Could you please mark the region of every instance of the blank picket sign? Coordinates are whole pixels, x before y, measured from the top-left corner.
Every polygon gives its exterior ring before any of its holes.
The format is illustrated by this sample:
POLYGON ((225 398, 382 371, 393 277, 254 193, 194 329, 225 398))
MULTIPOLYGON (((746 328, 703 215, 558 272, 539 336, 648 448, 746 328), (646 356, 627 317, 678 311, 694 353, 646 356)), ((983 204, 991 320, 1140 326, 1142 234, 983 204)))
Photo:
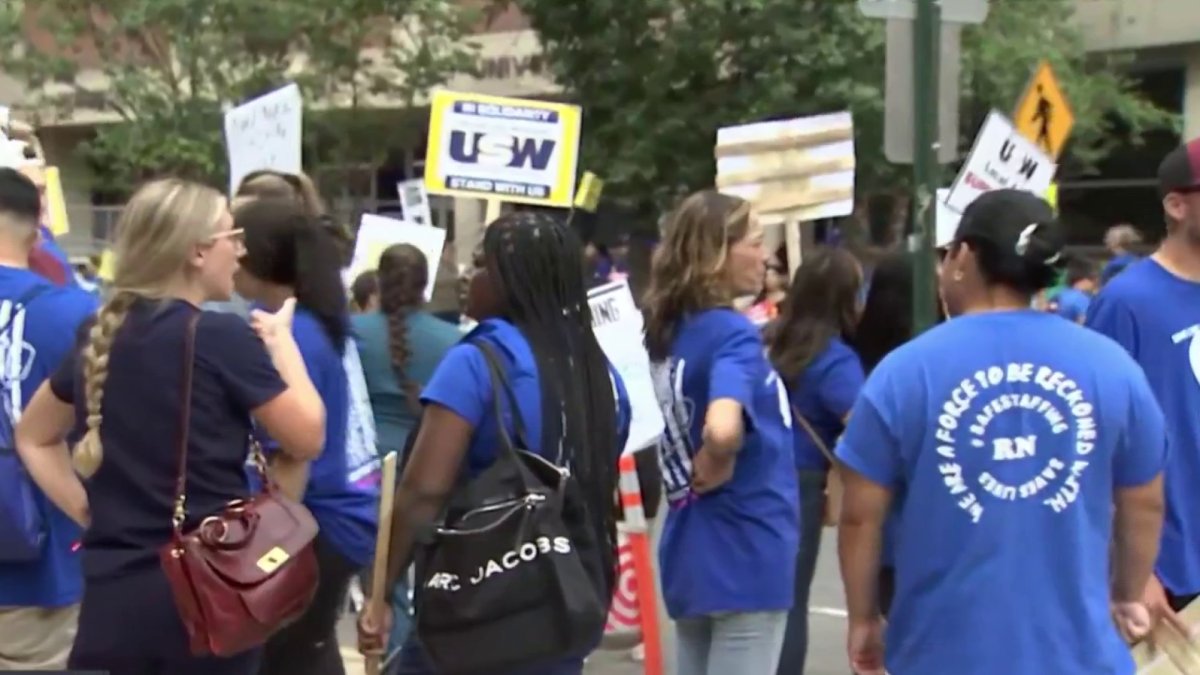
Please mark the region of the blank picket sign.
POLYGON ((722 193, 743 198, 751 202, 766 224, 791 220, 807 220, 848 215, 852 212, 856 165, 853 137, 853 121, 849 112, 842 112, 787 120, 756 123, 718 129, 715 152, 717 163, 717 188, 722 193))

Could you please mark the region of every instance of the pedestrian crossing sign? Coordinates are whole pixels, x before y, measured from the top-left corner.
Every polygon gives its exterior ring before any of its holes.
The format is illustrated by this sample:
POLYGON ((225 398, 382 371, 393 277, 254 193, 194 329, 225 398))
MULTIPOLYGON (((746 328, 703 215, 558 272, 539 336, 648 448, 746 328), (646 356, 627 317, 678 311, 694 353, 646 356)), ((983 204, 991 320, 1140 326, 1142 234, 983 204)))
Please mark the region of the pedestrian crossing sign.
POLYGON ((1074 124, 1074 115, 1054 73, 1048 62, 1041 60, 1013 115, 1013 121, 1019 133, 1035 144, 1054 159, 1058 159, 1074 124))

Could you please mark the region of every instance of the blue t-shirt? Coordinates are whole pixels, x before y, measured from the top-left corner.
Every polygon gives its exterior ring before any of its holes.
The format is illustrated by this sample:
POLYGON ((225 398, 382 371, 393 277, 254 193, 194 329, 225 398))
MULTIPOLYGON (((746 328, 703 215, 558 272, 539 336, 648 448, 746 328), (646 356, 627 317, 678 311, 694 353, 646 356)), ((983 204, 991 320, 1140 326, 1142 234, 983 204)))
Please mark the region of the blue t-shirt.
MULTIPOLYGON (((485 340, 496 349, 507 364, 506 375, 512 388, 527 436, 528 450, 546 455, 541 446, 541 393, 536 362, 528 342, 514 325, 502 319, 489 319, 482 322, 446 353, 421 395, 422 404, 435 403, 451 410, 471 424, 473 432, 466 459, 467 478, 474 478, 493 464, 498 445, 497 424, 493 408, 493 393, 487 364, 479 348, 473 345, 473 341, 485 340)), ((614 369, 609 366, 617 405, 618 443, 612 454, 615 463, 628 438, 631 413, 629 398, 623 382, 614 369)), ((506 416, 505 427, 511 435, 515 433, 511 418, 506 416)))
POLYGON ((1165 481, 1166 515, 1156 571, 1163 585, 1177 596, 1200 592, 1200 496, 1195 489, 1200 482, 1200 284, 1175 277, 1151 257, 1132 264, 1103 289, 1093 302, 1087 321, 1089 327, 1118 341, 1143 369, 1166 418, 1169 453, 1165 481))
POLYGON ((743 315, 731 309, 713 309, 693 314, 680 323, 668 361, 651 364, 656 393, 666 423, 659 450, 669 508, 659 552, 664 598, 671 617, 678 619, 727 612, 783 611, 792 607, 795 561, 799 544, 799 503, 790 407, 785 386, 767 359, 758 329, 743 315), (704 417, 710 403, 721 398, 737 401, 744 410, 745 434, 731 481, 701 497, 691 491, 692 459, 701 448, 704 417))
MULTIPOLYGON (((185 333, 189 318, 200 310, 182 300, 155 301, 141 300, 131 308, 116 335, 110 350, 100 433, 104 452, 100 469, 85 483, 92 522, 83 537, 83 570, 85 578, 112 580, 133 572, 159 568, 159 549, 170 540, 179 456, 179 425, 182 419, 185 333)), ((244 320, 232 315, 202 312, 196 327, 187 458, 186 511, 185 532, 197 526, 204 517, 222 510, 229 501, 250 496, 245 471, 252 411, 271 401, 286 389, 264 346, 244 320)), ((85 383, 78 348, 70 352, 49 382, 57 399, 75 406, 78 425, 86 419, 85 383)))
POLYGON ((906 494, 896 513, 898 531, 895 546, 896 592, 888 620, 886 667, 894 675, 1062 675, 1133 674, 1134 664, 1110 617, 1109 579, 1114 490, 1148 483, 1163 470, 1166 449, 1162 415, 1139 368, 1113 341, 1042 311, 1019 310, 966 315, 937 326, 891 353, 869 377, 837 449, 838 460, 867 479, 906 494))
POLYGON ((1082 323, 1087 313, 1091 300, 1091 295, 1077 289, 1068 287, 1061 290, 1055 297, 1054 301, 1057 307, 1056 314, 1076 323, 1082 323))
MULTIPOLYGON (((812 359, 790 390, 791 405, 811 426, 826 448, 831 451, 838 437, 844 430, 844 419, 851 410, 865 379, 861 363, 856 353, 840 338, 834 337, 824 349, 812 359)), ((824 471, 828 468, 829 462, 803 425, 798 420, 792 427, 794 442, 796 469, 824 471)))
POLYGON ((309 375, 326 409, 324 446, 319 456, 311 463, 309 477, 303 501, 318 523, 321 533, 337 551, 357 565, 368 565, 372 559, 378 522, 378 504, 379 494, 377 482, 356 480, 359 467, 351 466, 347 440, 350 417, 350 387, 343 359, 315 315, 303 307, 297 307, 293 321, 293 335, 309 375))
MULTIPOLYGON (((96 311, 96 298, 76 288, 56 286, 29 270, 0 266, 0 325, 6 326, 5 339, 0 339, 0 402, 15 423, 39 386, 52 375, 73 348, 79 326, 96 311), (14 303, 36 286, 42 287, 40 294, 15 309, 14 303), (14 352, 12 345, 20 345, 18 354, 14 352)), ((42 559, 27 563, 0 563, 0 606, 59 607, 77 603, 83 593, 78 553, 73 549, 81 536, 81 529, 34 487, 47 532, 42 559)))
MULTIPOLYGON (((422 404, 434 403, 449 409, 469 423, 473 430, 465 461, 466 476, 473 479, 494 463, 498 446, 498 421, 495 417, 491 379, 485 358, 474 342, 485 341, 496 350, 504 366, 527 436, 528 449, 554 461, 554 457, 541 444, 541 393, 536 362, 528 341, 514 325, 502 319, 487 319, 480 323, 458 344, 450 348, 432 376, 421 396, 422 404)), ((615 465, 628 438, 631 416, 629 397, 621 378, 610 365, 609 369, 616 403, 617 439, 611 453, 615 465)), ((584 654, 553 664, 521 670, 522 675, 553 675, 581 672, 584 654)), ((409 642, 401 653, 403 672, 427 672, 428 664, 418 664, 424 656, 411 633, 409 642)), ((504 427, 510 436, 516 434, 511 415, 506 407, 504 427)))
MULTIPOLYGON (((355 340, 362 364, 375 421, 378 450, 382 454, 403 449, 410 431, 416 426, 418 413, 414 411, 392 365, 387 316, 377 311, 352 316, 352 324, 355 340)), ((436 368, 448 350, 463 337, 458 327, 440 319, 425 311, 414 311, 404 318, 409 355, 404 374, 407 381, 413 383, 418 391, 430 381, 436 368)))
POLYGON ((1101 272, 1101 279, 1102 283, 1106 284, 1126 269, 1133 263, 1141 259, 1137 255, 1130 253, 1122 253, 1115 256, 1106 263, 1101 272))

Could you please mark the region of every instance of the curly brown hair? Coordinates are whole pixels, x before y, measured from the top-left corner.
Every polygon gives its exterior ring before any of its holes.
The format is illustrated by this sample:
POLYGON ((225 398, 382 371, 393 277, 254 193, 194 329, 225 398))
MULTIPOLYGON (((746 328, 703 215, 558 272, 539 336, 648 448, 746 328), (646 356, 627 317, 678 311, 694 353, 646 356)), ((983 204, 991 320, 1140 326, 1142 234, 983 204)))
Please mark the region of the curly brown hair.
POLYGON ((415 411, 419 411, 419 383, 410 381, 404 373, 413 352, 408 340, 406 320, 410 313, 424 304, 429 272, 427 259, 420 249, 409 244, 396 244, 385 249, 381 255, 378 270, 380 309, 387 319, 390 360, 398 381, 404 390, 409 406, 415 411))
POLYGON ((687 314, 732 303, 734 292, 727 280, 726 262, 730 245, 746 238, 751 226, 751 206, 746 200, 705 189, 687 197, 672 214, 666 226, 662 241, 653 258, 649 286, 644 297, 645 346, 652 361, 660 361, 668 356, 679 323, 687 314))

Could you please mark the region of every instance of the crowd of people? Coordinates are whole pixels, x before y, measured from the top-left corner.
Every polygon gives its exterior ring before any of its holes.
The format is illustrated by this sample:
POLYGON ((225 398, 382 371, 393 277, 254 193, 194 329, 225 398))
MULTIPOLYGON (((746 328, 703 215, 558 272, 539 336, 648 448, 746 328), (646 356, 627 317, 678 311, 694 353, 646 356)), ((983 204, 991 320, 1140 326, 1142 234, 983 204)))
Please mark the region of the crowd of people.
MULTIPOLYGON (((616 467, 632 422, 630 394, 593 335, 587 289, 626 276, 624 243, 597 249, 553 214, 514 211, 489 224, 472 266, 446 306, 425 301, 429 277, 447 267, 407 243, 388 247, 371 273, 345 278, 354 237, 333 219, 307 176, 264 171, 247 176, 230 200, 211 188, 174 178, 148 182, 132 196, 118 222, 112 277, 97 292, 72 274, 47 234, 36 174, 0 168, 0 347, 3 351, 0 469, 0 669, 76 668, 130 675, 212 673, 342 674, 336 629, 352 583, 370 589, 377 531, 390 529, 382 607, 368 603, 358 616, 359 648, 395 674, 436 673, 486 663, 488 673, 578 674, 599 642, 615 578, 616 467), (283 599, 243 598, 265 640, 228 648, 197 611, 226 581, 180 581, 179 558, 210 548, 232 554, 237 533, 277 538, 243 565, 262 569, 254 582, 313 573, 297 611, 276 617, 283 599), (402 457, 391 522, 379 522, 380 460, 391 451, 402 457), (519 522, 527 542, 486 538, 519 522)), ((749 202, 707 189, 685 198, 666 221, 641 303, 653 388, 665 422, 647 492, 661 488, 667 507, 659 557, 663 596, 678 633, 678 672, 688 675, 795 675, 806 670, 809 596, 824 528, 835 524, 848 612, 848 660, 859 675, 1133 673, 1128 643, 1145 638, 1200 594, 1200 510, 1188 487, 1200 478, 1200 370, 1195 366, 1200 321, 1200 139, 1168 155, 1159 173, 1168 234, 1154 255, 1138 259, 1128 230, 1113 230, 1106 271, 1065 255, 1065 236, 1050 206, 1030 193, 997 189, 971 203, 939 265, 940 324, 916 335, 911 259, 901 252, 864 263, 842 247, 808 251, 790 282, 749 202)))

